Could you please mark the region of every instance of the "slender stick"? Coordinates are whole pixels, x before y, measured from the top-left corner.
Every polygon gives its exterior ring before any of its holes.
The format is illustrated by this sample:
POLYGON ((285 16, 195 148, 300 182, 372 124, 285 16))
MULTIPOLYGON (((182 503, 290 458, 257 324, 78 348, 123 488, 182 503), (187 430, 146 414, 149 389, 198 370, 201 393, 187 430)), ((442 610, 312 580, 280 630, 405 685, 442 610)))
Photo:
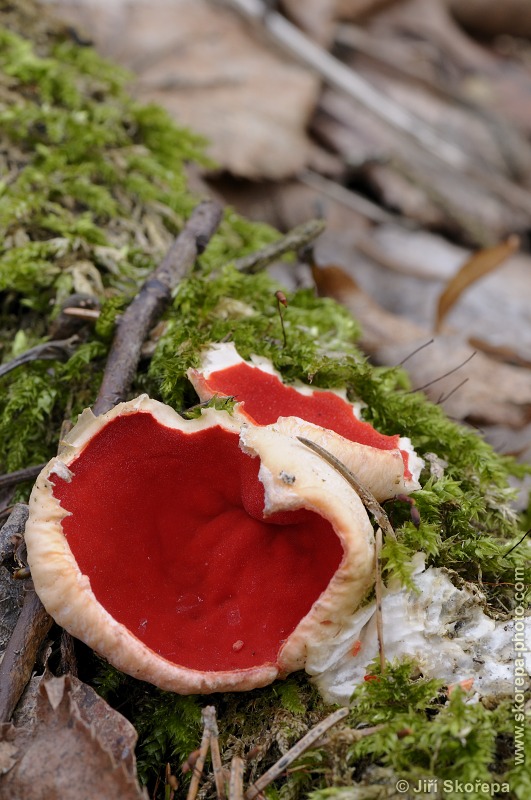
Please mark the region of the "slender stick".
POLYGON ((380 206, 344 186, 324 177, 317 173, 310 170, 306 170, 297 176, 299 181, 303 184, 328 196, 333 200, 351 209, 373 221, 382 223, 387 222, 397 223, 401 218, 386 211, 380 206))
POLYGON ((244 759, 238 756, 234 756, 231 763, 229 790, 229 800, 243 800, 243 782, 245 763, 244 759))
POLYGON ((468 363, 477 355, 477 351, 473 351, 467 358, 455 367, 443 374, 419 387, 412 389, 410 393, 414 393, 422 391, 447 377, 448 377, 464 367, 468 363))
POLYGON ((210 712, 211 717, 209 721, 210 733, 210 743, 212 764, 217 795, 218 800, 225 800, 226 796, 225 788, 224 773, 222 765, 218 736, 219 734, 217 725, 215 708, 211 706, 207 707, 210 712))
POLYGON ((143 285, 137 295, 122 315, 108 358, 101 386, 93 410, 96 415, 104 413, 125 398, 134 378, 140 358, 142 345, 150 330, 171 301, 172 291, 193 266, 197 257, 204 249, 220 223, 222 214, 222 207, 213 201, 203 201, 194 211, 182 231, 171 246, 162 262, 143 285))
POLYGON ((187 800, 195 800, 198 792, 200 782, 202 775, 205 762, 208 752, 210 746, 211 736, 209 721, 209 710, 213 707, 207 707, 202 710, 203 724, 203 731, 199 754, 195 763, 187 796, 187 800))
POLYGON ((343 463, 327 450, 316 443, 304 437, 297 437, 300 442, 315 452, 337 470, 347 481, 357 493, 365 506, 372 514, 375 518, 377 522, 387 535, 396 540, 396 535, 385 512, 374 496, 343 463))
POLYGON ((101 312, 96 309, 88 309, 77 307, 66 307, 62 313, 67 316, 72 317, 83 320, 97 320, 99 317, 101 312))
POLYGON ((67 339, 49 341, 31 348, 19 356, 8 362, 0 367, 0 377, 19 367, 36 360, 48 360, 65 361, 73 355, 80 340, 78 336, 74 335, 67 339))
POLYGON ((340 708, 327 717, 312 729, 255 782, 250 786, 245 794, 245 800, 252 800, 260 794, 269 784, 283 773, 287 766, 307 750, 330 728, 346 717, 349 713, 349 708, 340 708))
MULTIPOLYGON (((219 764, 221 779, 223 774, 221 767, 221 756, 219 752, 219 743, 217 742, 218 730, 218 726, 216 720, 216 709, 212 706, 207 706, 200 712, 203 719, 203 735, 201 739, 201 745, 199 749, 199 754, 195 763, 186 800, 195 800, 203 772, 208 751, 212 746, 212 740, 216 738, 217 754, 219 758, 219 764)), ((214 762, 216 755, 212 754, 212 763, 214 767, 214 778, 216 782, 216 788, 219 797, 218 778, 216 778, 216 765, 214 762)), ((225 797, 225 787, 223 787, 223 797, 225 797)))
POLYGON ((351 98, 373 113, 380 120, 405 133, 416 141, 439 160, 461 170, 468 165, 469 159, 462 150, 443 138, 434 128, 406 109, 391 97, 382 92, 322 48, 279 13, 267 10, 265 4, 259 0, 225 0, 226 4, 244 16, 262 25, 269 35, 277 43, 287 50, 300 61, 323 77, 329 85, 344 92, 351 98))
POLYGON ((17 623, 7 645, 0 667, 0 722, 8 722, 31 675, 37 654, 52 625, 52 619, 47 613, 42 605, 33 588, 29 588, 26 595, 17 623))
POLYGON ((0 488, 3 488, 15 485, 30 480, 34 480, 42 470, 45 464, 41 464, 17 470, 17 471, 0 476, 0 488))
POLYGON ((281 238, 258 251, 235 261, 234 265, 239 271, 250 274, 256 274, 286 253, 296 251, 312 242, 324 231, 326 224, 324 220, 314 219, 306 222, 294 228, 281 238))

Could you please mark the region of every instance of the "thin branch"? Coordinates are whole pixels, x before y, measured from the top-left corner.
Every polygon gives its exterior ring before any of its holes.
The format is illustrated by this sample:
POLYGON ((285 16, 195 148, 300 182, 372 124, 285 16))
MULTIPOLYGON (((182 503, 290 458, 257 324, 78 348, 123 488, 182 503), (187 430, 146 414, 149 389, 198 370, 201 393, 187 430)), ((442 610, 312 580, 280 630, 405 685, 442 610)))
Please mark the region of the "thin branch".
POLYGON ((44 608, 33 588, 29 588, 25 596, 23 606, 12 634, 7 645, 3 658, 0 664, 0 722, 8 722, 32 673, 36 657, 44 640, 50 629, 53 621, 44 608))
POLYGON ((100 317, 101 313, 98 309, 92 309, 77 307, 65 307, 62 313, 67 316, 76 318, 82 320, 96 320, 100 317))
POLYGON ((314 219, 303 223, 289 231, 286 235, 256 252, 234 261, 235 268, 244 273, 255 274, 261 271, 288 252, 294 252, 314 241, 324 230, 326 226, 326 221, 318 219, 314 219))
POLYGON ((172 292, 181 280, 192 268, 198 255, 203 251, 221 221, 222 207, 214 201, 203 201, 194 211, 183 229, 171 246, 162 262, 146 281, 137 295, 122 315, 108 358, 101 386, 93 410, 96 415, 104 413, 125 398, 134 379, 140 358, 142 345, 150 330, 171 301, 172 292))
POLYGON ((22 541, 26 522, 28 517, 28 505, 21 503, 14 506, 9 515, 9 517, 5 523, 0 529, 0 565, 9 559, 13 557, 19 545, 22 541))
POLYGON ((224 776, 219 745, 219 735, 216 717, 215 707, 209 706, 210 743, 212 763, 217 796, 218 800, 225 800, 226 796, 224 776))
POLYGON ((9 362, 0 366, 0 377, 19 367, 36 360, 48 360, 65 361, 73 355, 80 340, 78 336, 74 335, 67 339, 61 340, 54 340, 35 346, 9 362))
POLYGON ((422 391, 447 377, 453 374, 464 366, 471 361, 473 357, 477 354, 477 351, 473 351, 471 355, 458 365, 442 375, 415 389, 411 390, 411 393, 418 392, 422 391))
POLYGON ((203 731, 199 754, 194 766, 191 780, 187 796, 187 800, 196 800, 200 782, 202 775, 205 762, 210 745, 211 738, 210 719, 210 709, 213 708, 209 706, 202 709, 203 725, 203 731))
POLYGON ((524 534, 514 546, 513 546, 503 554, 503 558, 507 556, 517 548, 527 537, 531 532, 531 528, 524 533, 524 534))
POLYGON ((451 397, 464 385, 469 382, 469 378, 465 378, 460 382, 448 392, 444 394, 438 399, 437 404, 440 405, 445 402, 451 397))
POLYGON ((0 489, 7 487, 16 485, 25 481, 34 480, 44 468, 45 464, 41 464, 18 470, 14 472, 5 474, 0 476, 0 489))
POLYGON ((244 759, 238 756, 234 756, 231 763, 229 790, 229 800, 244 800, 243 791, 243 782, 245 763, 244 759))
POLYGON ((326 731, 349 715, 349 708, 341 708, 334 712, 313 728, 268 770, 254 783, 250 786, 245 794, 245 800, 252 800, 256 797, 273 781, 282 774, 289 765, 313 745, 317 741, 321 738, 326 731))
POLYGON ((296 437, 300 442, 316 453, 338 471, 356 492, 367 509, 374 517, 378 524, 387 535, 396 540, 396 535, 384 510, 370 491, 362 485, 356 476, 338 459, 331 453, 316 443, 304 437, 296 437))

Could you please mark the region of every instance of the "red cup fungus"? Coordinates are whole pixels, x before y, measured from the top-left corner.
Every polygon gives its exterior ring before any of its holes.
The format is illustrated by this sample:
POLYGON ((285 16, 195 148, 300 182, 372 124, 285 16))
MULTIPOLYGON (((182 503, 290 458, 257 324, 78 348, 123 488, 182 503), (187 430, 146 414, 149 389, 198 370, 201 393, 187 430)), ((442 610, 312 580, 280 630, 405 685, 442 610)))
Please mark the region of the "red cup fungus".
POLYGON ((374 542, 372 525, 358 496, 335 470, 296 439, 287 423, 257 426, 239 415, 207 408, 199 419, 185 420, 170 408, 143 395, 98 417, 86 410, 66 439, 62 452, 43 469, 32 492, 26 535, 29 562, 36 590, 51 617, 122 671, 165 689, 185 694, 254 689, 304 667, 308 642, 325 644, 338 634, 373 582, 374 542))
POLYGON ((250 363, 240 356, 232 342, 213 345, 203 352, 200 369, 189 369, 188 376, 203 403, 215 396, 233 396, 238 403, 240 412, 256 425, 266 425, 274 423, 285 417, 292 417, 291 421, 285 420, 277 426, 285 432, 306 437, 330 451, 357 475, 380 502, 397 494, 407 494, 421 487, 417 480, 424 462, 416 454, 408 438, 381 434, 369 424, 359 419, 359 407, 348 402, 344 391, 314 388, 301 383, 287 386, 267 358, 252 356, 250 363), (303 420, 311 425, 304 424, 304 432, 295 433, 294 428, 303 420))

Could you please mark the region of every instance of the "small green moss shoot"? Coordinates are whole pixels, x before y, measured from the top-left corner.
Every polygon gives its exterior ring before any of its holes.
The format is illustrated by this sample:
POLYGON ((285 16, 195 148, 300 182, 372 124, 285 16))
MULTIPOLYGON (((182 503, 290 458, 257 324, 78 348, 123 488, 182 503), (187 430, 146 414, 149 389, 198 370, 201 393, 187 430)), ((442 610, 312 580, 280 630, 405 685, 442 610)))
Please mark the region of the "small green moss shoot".
MULTIPOLYGON (((63 27, 54 25, 28 0, 0 10, 0 357, 3 363, 47 338, 60 304, 70 293, 90 289, 102 303, 102 314, 69 362, 33 362, 0 378, 0 470, 7 472, 49 459, 56 451, 61 424, 95 401, 116 319, 162 255, 198 200, 186 188, 184 161, 206 163, 201 138, 175 125, 161 108, 139 106, 126 93, 127 75, 71 40, 63 27), (33 19, 36 45, 30 40, 33 19)), ((346 386, 351 398, 365 402, 365 417, 384 433, 408 435, 420 454, 434 453, 449 463, 443 478, 423 474, 423 489, 414 495, 421 518, 419 530, 410 522, 408 506, 397 502, 387 506, 398 540, 384 545, 385 573, 409 582, 411 554, 423 549, 431 564, 451 568, 456 579, 474 582, 486 592, 492 612, 509 612, 513 606, 514 565, 522 563, 522 547, 505 556, 522 532, 509 505, 508 475, 516 466, 492 451, 476 433, 449 422, 440 409, 411 391, 403 370, 374 368, 357 351, 358 325, 343 308, 306 290, 292 294, 283 315, 287 338, 285 347, 274 293, 278 287, 266 275, 242 276, 230 263, 272 241, 278 234, 269 227, 248 222, 229 209, 219 230, 201 258, 194 274, 180 285, 149 367, 141 369, 132 392, 147 391, 182 412, 198 402, 184 372, 197 364, 199 349, 212 341, 232 340, 244 358, 253 353, 269 357, 287 382, 300 379, 321 387, 346 386)), ((438 684, 420 677, 414 665, 400 663, 355 689, 349 721, 323 744, 305 755, 265 793, 272 800, 374 797, 374 785, 393 786, 398 777, 509 780, 514 798, 531 797, 529 771, 514 764, 514 726, 510 702, 469 704, 458 690, 449 698, 438 684), (356 742, 348 731, 381 723, 385 728, 356 742)), ((213 701, 217 708, 225 764, 232 755, 250 755, 246 780, 253 780, 329 711, 303 673, 255 692, 186 698, 155 690, 99 662, 91 669, 100 692, 131 718, 139 732, 139 773, 152 787, 168 761, 174 771, 199 744, 202 706, 213 701)), ((215 796, 211 778, 202 796, 215 796)), ((186 778, 182 779, 178 797, 186 794, 186 778)), ((531 763, 529 735, 526 764, 531 763)))

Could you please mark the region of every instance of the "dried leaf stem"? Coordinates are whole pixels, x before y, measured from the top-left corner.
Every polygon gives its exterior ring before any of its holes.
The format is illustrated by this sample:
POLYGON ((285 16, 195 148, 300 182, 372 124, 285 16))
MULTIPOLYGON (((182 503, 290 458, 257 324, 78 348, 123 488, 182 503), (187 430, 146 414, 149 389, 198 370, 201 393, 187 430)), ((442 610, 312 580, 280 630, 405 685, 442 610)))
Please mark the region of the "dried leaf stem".
POLYGON ((245 800, 253 800, 273 781, 282 774, 289 765, 313 745, 330 728, 346 717, 349 713, 349 708, 340 708, 324 719, 313 728, 268 770, 254 783, 250 786, 245 794, 245 800))
POLYGON ((331 453, 316 443, 304 437, 296 437, 300 442, 316 453, 338 471, 357 493, 368 511, 372 514, 383 531, 393 539, 396 539, 396 535, 384 510, 372 494, 344 464, 331 453))

